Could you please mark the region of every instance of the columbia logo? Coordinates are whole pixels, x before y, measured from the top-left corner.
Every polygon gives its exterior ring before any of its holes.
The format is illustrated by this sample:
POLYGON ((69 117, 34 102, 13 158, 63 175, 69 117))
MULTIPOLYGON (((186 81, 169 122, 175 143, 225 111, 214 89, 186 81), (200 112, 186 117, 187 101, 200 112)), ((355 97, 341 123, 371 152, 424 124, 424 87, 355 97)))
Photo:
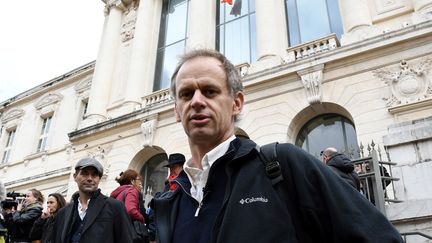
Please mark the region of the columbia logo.
POLYGON ((239 201, 242 205, 246 203, 247 204, 258 202, 268 203, 268 199, 264 197, 250 197, 252 198, 248 198, 242 199, 239 201))

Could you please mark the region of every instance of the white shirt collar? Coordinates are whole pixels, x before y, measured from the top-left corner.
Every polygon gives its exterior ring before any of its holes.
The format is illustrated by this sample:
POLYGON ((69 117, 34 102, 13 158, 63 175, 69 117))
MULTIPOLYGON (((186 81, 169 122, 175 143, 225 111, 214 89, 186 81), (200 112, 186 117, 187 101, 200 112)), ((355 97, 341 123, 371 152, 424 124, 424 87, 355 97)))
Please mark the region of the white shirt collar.
POLYGON ((210 168, 216 160, 223 156, 227 151, 231 142, 236 138, 233 134, 232 136, 220 144, 204 155, 201 161, 202 170, 193 166, 191 159, 187 161, 184 165, 184 170, 187 175, 192 186, 190 190, 191 196, 199 202, 201 202, 203 198, 203 189, 207 183, 208 175, 210 168))
POLYGON ((79 196, 78 198, 78 213, 82 221, 86 215, 87 210, 89 205, 90 199, 87 200, 87 206, 85 209, 81 203, 80 198, 79 196))

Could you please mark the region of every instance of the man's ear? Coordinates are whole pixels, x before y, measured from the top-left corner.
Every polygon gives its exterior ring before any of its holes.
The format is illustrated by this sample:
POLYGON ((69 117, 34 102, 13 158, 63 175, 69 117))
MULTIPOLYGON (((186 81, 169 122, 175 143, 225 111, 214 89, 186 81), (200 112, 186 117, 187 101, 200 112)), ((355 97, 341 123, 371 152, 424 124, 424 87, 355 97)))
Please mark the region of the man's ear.
POLYGON ((175 101, 174 107, 175 117, 177 122, 181 122, 181 120, 179 112, 178 113, 177 108, 178 108, 176 103, 175 101))
POLYGON ((74 180, 76 183, 76 178, 78 171, 76 171, 73 175, 74 180))
POLYGON ((240 114, 243 108, 244 102, 244 95, 242 91, 238 91, 235 95, 234 97, 233 108, 233 114, 236 115, 240 114))

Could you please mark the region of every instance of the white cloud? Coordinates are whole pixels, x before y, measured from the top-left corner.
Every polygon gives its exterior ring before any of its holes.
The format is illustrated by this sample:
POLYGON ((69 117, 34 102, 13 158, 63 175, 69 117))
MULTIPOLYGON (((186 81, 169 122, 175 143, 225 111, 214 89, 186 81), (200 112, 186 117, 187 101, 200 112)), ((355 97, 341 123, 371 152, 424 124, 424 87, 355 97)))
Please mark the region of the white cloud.
POLYGON ((100 0, 48 0, 40 1, 28 0, 12 1, 0 0, 3 11, 0 15, 0 30, 2 34, 0 41, 0 102, 65 73, 96 59, 103 28, 104 16, 104 3, 100 0))

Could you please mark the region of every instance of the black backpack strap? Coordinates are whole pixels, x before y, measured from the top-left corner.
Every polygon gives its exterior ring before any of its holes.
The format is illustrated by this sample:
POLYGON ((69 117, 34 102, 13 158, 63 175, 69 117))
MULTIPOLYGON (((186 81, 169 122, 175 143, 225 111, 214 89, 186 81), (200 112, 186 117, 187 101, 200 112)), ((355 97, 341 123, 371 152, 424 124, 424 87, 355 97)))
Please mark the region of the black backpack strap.
POLYGON ((268 176, 272 183, 272 185, 276 185, 279 182, 283 180, 283 177, 280 164, 277 159, 277 146, 278 142, 274 142, 274 143, 267 144, 260 147, 258 145, 257 148, 259 152, 259 156, 261 160, 264 164, 266 172, 267 177, 268 176))

